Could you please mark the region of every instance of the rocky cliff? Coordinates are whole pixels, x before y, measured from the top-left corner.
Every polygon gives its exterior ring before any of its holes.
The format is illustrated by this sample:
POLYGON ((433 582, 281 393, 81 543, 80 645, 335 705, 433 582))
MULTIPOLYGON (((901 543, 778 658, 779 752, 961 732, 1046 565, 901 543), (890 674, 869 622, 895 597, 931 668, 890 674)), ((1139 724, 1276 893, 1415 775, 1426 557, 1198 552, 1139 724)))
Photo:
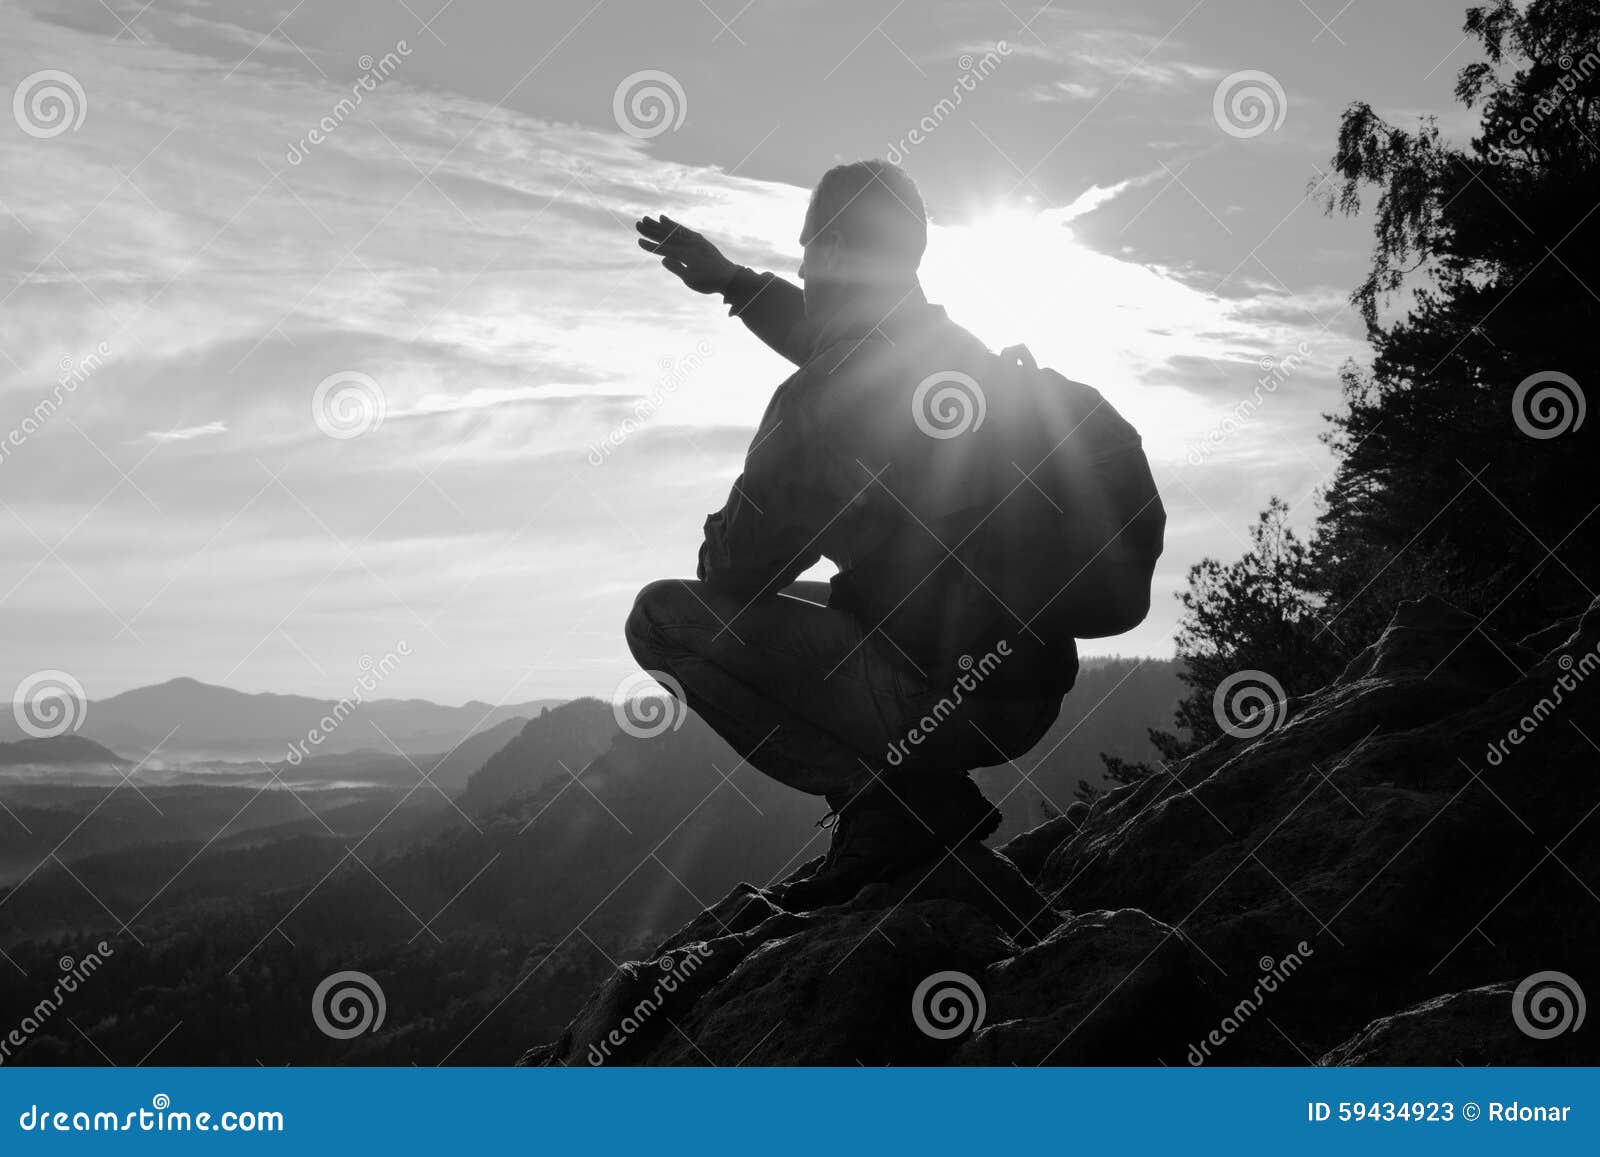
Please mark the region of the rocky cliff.
POLYGON ((1586 991, 1600 991, 1600 608, 1517 642, 1497 637, 1471 617, 1433 599, 1403 605, 1384 634, 1327 687, 1296 700, 1248 739, 1229 735, 1184 761, 992 849, 967 849, 818 911, 787 911, 767 893, 744 884, 662 943, 648 960, 622 964, 557 1041, 531 1050, 527 1062, 551 1064, 1142 1064, 1597 1063, 1600 1031, 1584 1024, 1586 991))

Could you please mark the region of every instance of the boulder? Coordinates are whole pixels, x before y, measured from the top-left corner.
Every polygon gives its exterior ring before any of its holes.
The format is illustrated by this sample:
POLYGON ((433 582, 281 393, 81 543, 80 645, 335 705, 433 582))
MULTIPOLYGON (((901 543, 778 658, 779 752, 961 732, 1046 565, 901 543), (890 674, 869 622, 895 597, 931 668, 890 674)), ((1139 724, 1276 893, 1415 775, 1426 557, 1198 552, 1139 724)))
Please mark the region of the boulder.
POLYGON ((1423 1066, 1447 1064, 1478 1066, 1594 1065, 1600 1062, 1600 1033, 1566 1030, 1548 1038, 1532 1036, 1517 1026, 1513 1000, 1517 985, 1508 982, 1437 997, 1370 1023, 1356 1035, 1327 1052, 1319 1062, 1326 1065, 1406 1065, 1423 1066))
POLYGON ((1189 1046, 1221 1018, 1224 1011, 1217 995, 1208 988, 1203 974, 1207 967, 1183 934, 1135 909, 1069 915, 1041 942, 991 965, 982 978, 989 1023, 963 1044, 952 1059, 957 1064, 1180 1064, 1189 1046))

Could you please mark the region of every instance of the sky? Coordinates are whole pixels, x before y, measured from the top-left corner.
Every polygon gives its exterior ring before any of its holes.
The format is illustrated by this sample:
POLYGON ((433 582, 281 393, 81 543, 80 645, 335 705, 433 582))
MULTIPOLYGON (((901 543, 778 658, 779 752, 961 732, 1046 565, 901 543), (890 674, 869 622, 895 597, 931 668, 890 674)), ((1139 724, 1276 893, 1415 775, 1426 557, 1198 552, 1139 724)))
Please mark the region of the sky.
POLYGON ((0 229, 0 680, 7 688, 40 669, 68 671, 93 699, 182 675, 245 689, 344 695, 368 662, 407 645, 380 693, 452 702, 611 693, 634 669, 620 631, 635 592, 653 578, 692 574, 704 514, 722 505, 763 407, 787 369, 710 298, 691 294, 634 246, 632 220, 662 211, 710 235, 737 261, 793 277, 807 190, 830 164, 877 155, 901 161, 920 185, 932 219, 926 292, 994 348, 1025 340, 1043 363, 1097 387, 1142 430, 1170 519, 1150 619, 1131 634, 1084 645, 1085 653, 1170 655, 1186 571, 1203 556, 1237 557, 1253 517, 1275 493, 1307 527, 1331 462, 1318 437, 1338 399, 1338 367, 1370 356, 1348 298, 1371 253, 1370 220, 1326 216, 1316 201, 1345 104, 1362 98, 1400 125, 1436 113, 1447 136, 1465 138, 1473 121, 1450 97, 1456 70, 1470 60, 1459 3, 1033 0, 316 0, 270 5, 232 0, 6 0, 0 10, 0 229))

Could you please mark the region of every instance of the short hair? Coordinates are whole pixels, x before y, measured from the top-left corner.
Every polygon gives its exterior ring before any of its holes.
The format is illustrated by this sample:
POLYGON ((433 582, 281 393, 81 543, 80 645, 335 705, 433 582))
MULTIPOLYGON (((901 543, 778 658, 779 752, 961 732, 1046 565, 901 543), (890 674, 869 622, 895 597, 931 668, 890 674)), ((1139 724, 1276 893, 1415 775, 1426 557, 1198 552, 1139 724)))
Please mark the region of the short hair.
POLYGON ((905 170, 884 160, 873 159, 843 164, 826 171, 813 192, 801 238, 805 245, 821 233, 839 231, 848 245, 915 270, 927 245, 927 214, 916 184, 905 170))

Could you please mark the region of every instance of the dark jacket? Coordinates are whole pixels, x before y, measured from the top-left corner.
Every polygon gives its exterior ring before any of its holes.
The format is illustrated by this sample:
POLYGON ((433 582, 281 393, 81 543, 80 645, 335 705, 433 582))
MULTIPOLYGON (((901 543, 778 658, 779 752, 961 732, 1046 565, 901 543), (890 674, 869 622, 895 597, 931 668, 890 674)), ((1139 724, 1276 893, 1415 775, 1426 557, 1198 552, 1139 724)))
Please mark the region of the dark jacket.
POLYGON ((992 670, 976 694, 1010 698, 1057 697, 1071 687, 1078 667, 1072 639, 1042 641, 1021 627, 950 552, 962 537, 919 506, 942 443, 926 435, 914 419, 913 393, 930 374, 957 370, 979 376, 992 358, 985 346, 914 289, 902 299, 819 326, 805 316, 802 290, 773 274, 740 270, 723 295, 731 310, 765 343, 799 367, 774 393, 724 507, 706 520, 697 573, 703 581, 748 599, 776 593, 825 556, 837 566, 828 605, 854 613, 869 630, 880 630, 915 673, 935 686, 945 686, 1005 640, 1011 656, 992 670))

